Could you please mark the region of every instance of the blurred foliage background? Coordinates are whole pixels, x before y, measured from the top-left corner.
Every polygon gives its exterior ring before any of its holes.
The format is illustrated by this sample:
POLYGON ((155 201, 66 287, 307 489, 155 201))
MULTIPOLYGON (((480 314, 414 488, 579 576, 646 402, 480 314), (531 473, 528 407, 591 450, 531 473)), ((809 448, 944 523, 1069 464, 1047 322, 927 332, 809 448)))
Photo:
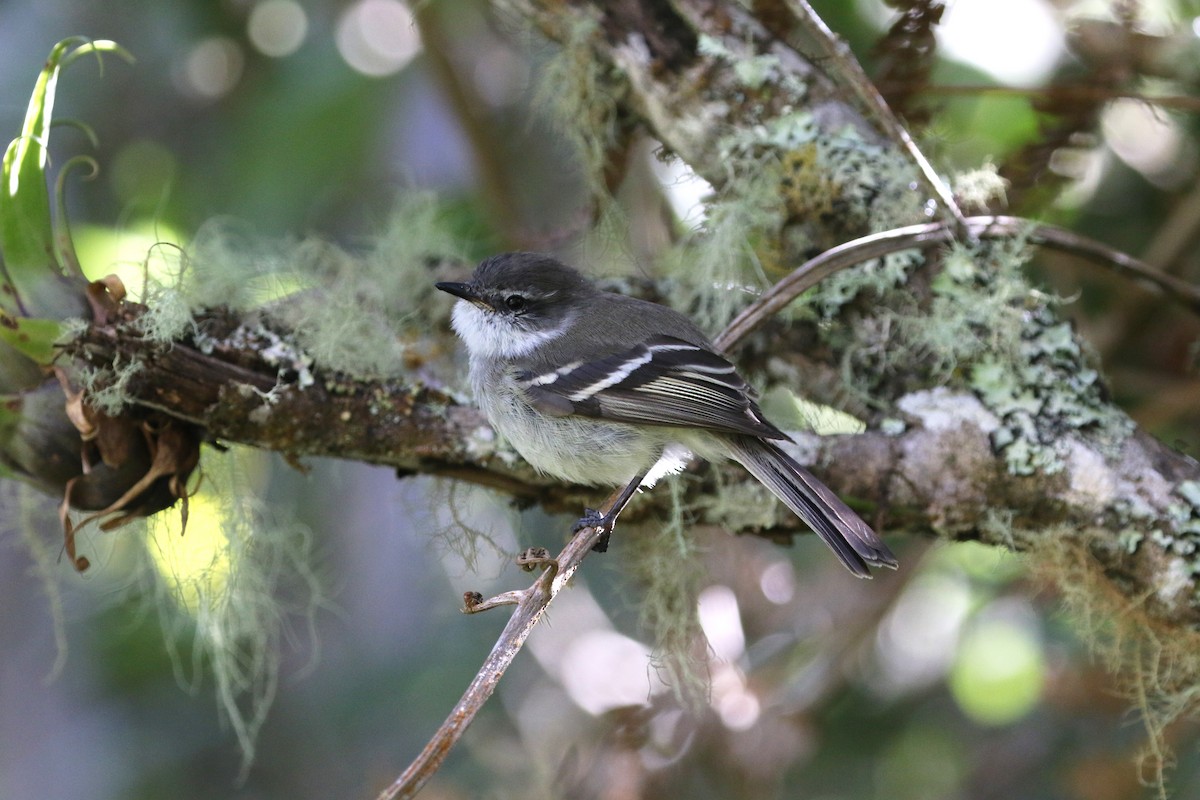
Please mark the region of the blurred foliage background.
MULTIPOLYGON (((627 553, 589 561, 574 590, 561 597, 460 747, 423 795, 431 798, 600 797, 981 799, 992 798, 1120 800, 1145 794, 1136 760, 1146 741, 1139 719, 1044 588, 1017 557, 980 547, 895 542, 906 569, 865 584, 849 580, 815 540, 788 549, 702 530, 695 532, 710 569, 699 612, 710 644, 711 697, 698 713, 684 713, 661 680, 638 620, 638 588, 627 553)), ((513 19, 495 18, 479 0, 423 3, 414 14, 396 0, 223 0, 219 2, 0 2, 0 132, 18 132, 33 78, 51 44, 70 34, 114 39, 138 57, 136 65, 80 59, 59 84, 59 114, 87 122, 100 138, 97 151, 69 128, 58 129, 54 157, 92 151, 102 170, 92 182, 72 182, 66 197, 82 263, 98 275, 120 268, 132 286, 151 243, 184 243, 214 218, 235 218, 266 238, 316 235, 352 249, 371 245, 400 190, 436 189, 469 257, 514 247, 545 248, 575 241, 574 257, 594 272, 627 271, 665 242, 664 198, 679 215, 694 213, 699 188, 640 149, 619 197, 633 228, 577 242, 588 225, 588 198, 574 154, 532 98, 550 47, 513 19)), ((236 450, 206 455, 206 469, 256 488, 274 523, 298 532, 296 554, 311 567, 273 586, 288 612, 279 642, 280 683, 243 782, 237 734, 219 720, 213 682, 191 638, 204 625, 185 595, 161 591, 146 567, 204 557, 204 503, 183 540, 169 530, 90 535, 93 570, 77 577, 66 563, 48 565, 62 591, 48 596, 19 536, 58 536, 51 502, 22 501, 13 485, 0 486, 0 758, 0 798, 310 798, 371 796, 405 765, 452 707, 503 624, 500 613, 465 618, 457 611, 463 589, 502 590, 528 582, 507 557, 525 544, 557 542, 566 522, 512 511, 488 494, 353 464, 316 462, 305 476, 275 458, 236 450), (489 533, 471 559, 451 538, 462 520, 489 533)), ((1095 138, 1071 142, 1058 161, 1065 191, 1040 212, 1193 281, 1199 280, 1196 114, 1125 99, 1105 106, 1095 138)), ((1121 404, 1147 429, 1186 452, 1200 453, 1200 397, 1196 321, 1122 281, 1065 258, 1044 257, 1037 267, 1096 350, 1121 404)), ((1084 15, 1112 15, 1108 3, 958 0, 944 18, 934 84, 1036 87, 1097 69, 1065 49, 1068 26, 1084 15)), ((1040 119, 1026 95, 972 91, 932 95, 933 122, 924 135, 937 164, 967 170, 1038 142, 1040 119)), ((828 2, 817 7, 871 67, 891 10, 872 0, 828 2)), ((1196 65, 1200 2, 1137 3, 1147 29, 1181 37, 1196 65)), ((1175 758, 1168 780, 1176 797, 1200 796, 1196 724, 1185 720, 1166 731, 1175 758)), ((1187 95, 1195 74, 1146 90, 1187 95)))

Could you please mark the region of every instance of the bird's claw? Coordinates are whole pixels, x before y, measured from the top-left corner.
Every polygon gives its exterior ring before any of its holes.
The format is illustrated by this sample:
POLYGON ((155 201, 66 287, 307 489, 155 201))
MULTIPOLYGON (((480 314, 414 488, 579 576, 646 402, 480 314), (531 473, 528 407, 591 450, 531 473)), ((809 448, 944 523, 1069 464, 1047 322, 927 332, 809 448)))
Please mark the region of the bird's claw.
POLYGON ((596 509, 589 508, 585 508, 584 515, 573 524, 572 529, 572 533, 577 533, 586 528, 602 527, 605 521, 604 515, 596 509))
POLYGON ((572 527, 573 532, 576 533, 587 528, 596 528, 601 531, 601 535, 591 550, 602 553, 607 551, 613 530, 615 521, 597 510, 590 508, 585 508, 585 513, 572 527))

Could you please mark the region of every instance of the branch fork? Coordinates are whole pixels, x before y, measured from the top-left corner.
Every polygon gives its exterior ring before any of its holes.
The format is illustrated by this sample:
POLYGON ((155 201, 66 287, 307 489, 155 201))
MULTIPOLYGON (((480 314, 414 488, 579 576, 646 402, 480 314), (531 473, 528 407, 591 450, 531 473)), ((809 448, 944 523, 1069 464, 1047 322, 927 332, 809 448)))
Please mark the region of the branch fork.
POLYGON ((524 571, 531 572, 540 566, 544 569, 543 577, 528 589, 508 591, 484 600, 480 593, 472 591, 464 592, 464 607, 460 610, 465 614, 480 613, 500 606, 517 605, 530 601, 538 586, 545 581, 550 581, 553 593, 558 591, 553 585, 559 569, 558 560, 550 557, 548 549, 540 547, 531 547, 517 555, 516 562, 524 571))

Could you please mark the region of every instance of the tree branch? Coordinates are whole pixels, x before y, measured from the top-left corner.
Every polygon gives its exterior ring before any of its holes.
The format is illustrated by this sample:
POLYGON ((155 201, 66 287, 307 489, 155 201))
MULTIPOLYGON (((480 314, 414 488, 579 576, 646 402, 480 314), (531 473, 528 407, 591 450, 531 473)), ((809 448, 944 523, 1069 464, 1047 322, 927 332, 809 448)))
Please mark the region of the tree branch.
POLYGON ((517 606, 481 667, 453 710, 417 757, 394 782, 379 794, 378 800, 402 800, 415 796, 435 772, 490 696, 548 606, 565 586, 601 537, 601 528, 584 528, 573 536, 557 557, 550 559, 543 549, 531 557, 528 550, 517 561, 529 570, 541 566, 546 569, 528 589, 508 593, 487 601, 468 601, 463 613, 475 613, 502 605, 517 606))
POLYGON ((805 30, 818 39, 829 56, 833 59, 842 78, 849 84, 883 132, 903 149, 917 166, 926 185, 936 195, 954 224, 957 236, 966 240, 968 232, 966 219, 949 187, 926 158, 853 54, 848 44, 835 34, 816 13, 807 0, 784 0, 785 4, 792 12, 805 30))
MULTIPOLYGON (((806 291, 841 269, 892 253, 913 248, 924 250, 953 243, 958 236, 957 224, 943 222, 910 226, 869 235, 827 250, 803 264, 741 312, 713 343, 721 350, 730 351, 747 336, 806 291)), ((1169 299, 1200 315, 1200 288, 1092 239, 1058 227, 1016 217, 996 216, 963 218, 961 223, 971 239, 998 240, 1026 237, 1029 242, 1084 257, 1127 277, 1146 283, 1169 299)))

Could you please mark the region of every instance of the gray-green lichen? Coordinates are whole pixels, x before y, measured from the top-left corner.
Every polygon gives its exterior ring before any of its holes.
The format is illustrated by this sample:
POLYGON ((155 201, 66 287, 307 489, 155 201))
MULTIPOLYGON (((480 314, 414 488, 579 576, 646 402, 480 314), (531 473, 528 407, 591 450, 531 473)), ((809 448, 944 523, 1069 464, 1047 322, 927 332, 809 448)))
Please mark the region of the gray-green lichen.
POLYGON ((1118 543, 1121 549, 1126 553, 1131 555, 1137 552, 1137 549, 1145 538, 1145 532, 1136 528, 1124 527, 1118 533, 1118 543))
POLYGON ((704 518, 727 530, 741 531, 768 530, 776 526, 786 510, 761 483, 753 480, 744 480, 729 482, 721 481, 718 473, 719 487, 717 491, 699 497, 695 502, 698 510, 702 511, 704 518))
POLYGON ((186 266, 170 285, 159 286, 148 294, 150 329, 158 340, 192 331, 186 325, 194 311, 220 306, 243 312, 265 312, 291 334, 284 337, 267 329, 277 326, 264 324, 246 330, 247 335, 270 340, 263 354, 278 361, 281 370, 296 371, 307 386, 312 370, 319 367, 368 378, 401 374, 415 336, 404 335, 417 325, 424 326, 450 305, 430 303, 435 293, 430 263, 461 260, 467 244, 459 240, 442 204, 430 193, 408 192, 399 195, 393 214, 374 241, 359 252, 350 252, 317 238, 294 241, 268 241, 230 221, 216 220, 203 227, 188 251, 186 266))
POLYGON ((124 359, 117 353, 111 363, 103 368, 98 368, 83 364, 77 364, 73 372, 73 377, 81 383, 90 405, 103 413, 114 416, 119 414, 128 403, 128 384, 143 368, 143 363, 139 361, 124 359))
POLYGON ((802 95, 804 91, 804 85, 795 75, 783 69, 780 58, 773 54, 764 54, 742 57, 732 51, 720 40, 704 33, 699 37, 697 49, 702 54, 729 64, 740 84, 751 90, 761 90, 767 83, 781 84, 793 94, 802 95))
POLYGON ((1168 532, 1161 529, 1155 529, 1149 534, 1149 538, 1168 552, 1180 557, 1185 563, 1189 580, 1193 580, 1200 575, 1200 481, 1184 481, 1174 487, 1174 494, 1178 499, 1167 507, 1167 515, 1171 522, 1172 530, 1168 532))
MULTIPOLYGON (((165 347, 188 337, 201 352, 211 353, 216 346, 246 346, 256 352, 302 390, 313 385, 318 368, 367 379, 407 374, 411 363, 424 363, 429 326, 445 323, 451 303, 435 301, 433 264, 462 261, 471 243, 463 241, 443 203, 429 192, 410 191, 400 194, 391 217, 371 244, 353 253, 316 238, 293 241, 268 240, 253 233, 246 224, 217 219, 204 226, 181 257, 176 268, 148 276, 144 302, 147 308, 135 323, 146 341, 165 347), (197 314, 219 307, 242 313, 246 322, 228 339, 219 340, 196 324, 197 314)), ((115 415, 127 404, 127 384, 142 368, 142 363, 117 360, 103 367, 81 367, 74 379, 83 386, 93 407, 115 415)))
POLYGON ((1015 359, 982 358, 971 371, 970 385, 1001 419, 1001 425, 992 435, 993 446, 1002 454, 1011 473, 1022 475, 1059 472, 1064 466, 1062 440, 1069 434, 1079 435, 1105 450, 1110 450, 1133 431, 1133 421, 1108 401, 1098 372, 1091 367, 1069 324, 1058 320, 1043 304, 1025 314, 1015 359))
POLYGON ((820 303, 868 287, 882 299, 869 313, 837 329, 844 379, 868 402, 880 392, 909 391, 931 383, 967 385, 1000 421, 991 433, 992 444, 1013 474, 1053 473, 1063 470, 1066 442, 1076 435, 1103 452, 1109 452, 1133 430, 1132 422, 1108 401, 1099 375, 1067 324, 1054 313, 1060 301, 1031 287, 1021 271, 1029 252, 1025 242, 1020 239, 953 246, 941 254, 939 270, 922 291, 928 299, 917 303, 914 290, 903 285, 905 270, 897 268, 893 276, 872 277, 870 272, 847 271, 814 294, 820 303), (858 278, 847 293, 841 285, 858 278))
POLYGON ((167 344, 195 331, 193 305, 184 293, 176 287, 164 285, 155 290, 144 314, 138 319, 137 323, 142 333, 149 341, 162 344, 167 344))
POLYGON ((707 575, 704 562, 686 523, 690 510, 683 504, 685 476, 672 479, 663 489, 671 492, 672 506, 668 518, 661 524, 642 525, 637 547, 621 550, 631 556, 627 561, 627 571, 645 587, 645 595, 640 605, 640 623, 651 632, 654 639, 654 659, 660 673, 681 703, 698 710, 705 705, 708 683, 706 659, 695 643, 704 641, 699 619, 697 600, 707 575))
POLYGON ((975 169, 964 171, 953 178, 953 193, 965 212, 970 213, 974 210, 985 210, 995 205, 1003 206, 1006 200, 1007 181, 999 174, 997 166, 989 161, 975 169))
MULTIPOLYGON (((861 234, 896 227, 923 218, 921 194, 913 190, 914 173, 911 165, 891 150, 865 139, 849 125, 835 132, 824 130, 810 111, 785 107, 781 113, 724 136, 719 143, 719 160, 727 173, 719 191, 708 200, 704 224, 684 238, 679 251, 664 259, 668 271, 686 284, 681 299, 705 327, 714 331, 727 323, 745 300, 736 288, 767 285, 801 264, 802 260, 837 242, 821 240, 819 232, 832 220, 836 228, 861 234)), ((919 252, 907 251, 876 259, 828 279, 812 296, 827 318, 865 289, 887 290, 903 284, 909 271, 924 262, 919 252)))

